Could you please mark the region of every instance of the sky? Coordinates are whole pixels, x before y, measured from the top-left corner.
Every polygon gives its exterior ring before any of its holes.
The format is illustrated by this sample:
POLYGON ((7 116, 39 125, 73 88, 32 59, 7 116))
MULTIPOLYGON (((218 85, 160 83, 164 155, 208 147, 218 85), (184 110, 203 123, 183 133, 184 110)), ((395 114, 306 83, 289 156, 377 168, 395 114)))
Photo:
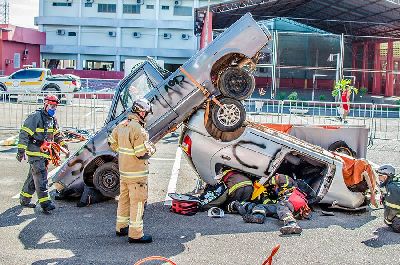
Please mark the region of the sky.
POLYGON ((8 0, 10 13, 9 14, 9 23, 18 26, 32 28, 37 28, 34 24, 34 17, 35 17, 39 15, 39 0, 8 0))

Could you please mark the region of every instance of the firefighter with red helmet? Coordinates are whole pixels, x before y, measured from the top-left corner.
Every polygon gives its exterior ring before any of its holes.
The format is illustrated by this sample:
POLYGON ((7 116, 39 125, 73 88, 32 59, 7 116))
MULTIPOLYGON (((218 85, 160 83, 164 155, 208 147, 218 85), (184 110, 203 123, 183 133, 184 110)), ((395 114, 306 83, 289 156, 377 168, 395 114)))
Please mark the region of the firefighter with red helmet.
POLYGON ((19 135, 18 151, 16 157, 19 162, 26 159, 27 155, 30 166, 29 172, 20 194, 20 204, 25 207, 35 208, 36 206, 31 200, 35 191, 36 191, 38 200, 44 212, 48 212, 55 209, 55 206, 49 197, 47 184, 48 166, 50 157, 49 153, 45 152, 41 148, 42 145, 47 142, 55 142, 65 147, 67 146, 63 141, 62 134, 60 133, 55 115, 59 100, 57 96, 53 95, 49 95, 44 98, 44 104, 43 108, 37 110, 29 115, 21 128, 19 135))
POLYGON ((143 218, 144 208, 148 195, 148 160, 155 151, 155 146, 149 140, 148 132, 144 129, 146 116, 151 112, 151 103, 146 99, 138 99, 133 104, 131 112, 128 116, 128 118, 116 126, 109 137, 108 141, 112 150, 118 153, 120 177, 120 195, 118 203, 116 226, 116 232, 117 236, 123 236, 128 235, 128 243, 148 243, 152 242, 152 236, 143 233, 143 218))

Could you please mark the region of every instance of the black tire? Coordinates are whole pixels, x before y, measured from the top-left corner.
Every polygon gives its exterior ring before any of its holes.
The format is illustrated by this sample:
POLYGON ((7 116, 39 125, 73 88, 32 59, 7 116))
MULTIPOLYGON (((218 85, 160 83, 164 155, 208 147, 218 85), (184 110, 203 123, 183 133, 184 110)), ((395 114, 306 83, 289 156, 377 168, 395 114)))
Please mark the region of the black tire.
POLYGON ((51 94, 55 94, 58 98, 60 101, 62 97, 62 96, 60 92, 61 92, 60 88, 57 85, 51 84, 49 85, 44 88, 43 89, 43 93, 44 97, 51 94))
POLYGON ((255 88, 255 81, 254 76, 247 71, 241 68, 235 67, 230 67, 223 71, 219 78, 218 82, 218 86, 222 94, 227 97, 234 98, 238 100, 243 100, 251 96, 255 88))
POLYGON ((4 84, 0 83, 0 91, 1 93, 0 100, 4 101, 8 99, 9 97, 7 93, 6 95, 7 91, 6 86, 4 84))
POLYGON ((352 157, 356 157, 356 152, 349 147, 345 141, 340 140, 333 143, 328 147, 328 151, 336 152, 338 153, 342 153, 348 155, 352 157))
POLYGON ((107 162, 96 169, 93 175, 93 184, 95 188, 101 192, 104 196, 113 198, 119 194, 120 190, 120 184, 119 169, 117 164, 113 162, 107 162))
POLYGON ((245 117, 246 113, 243 105, 237 100, 230 98, 223 98, 219 100, 222 104, 222 109, 219 105, 214 104, 211 111, 212 120, 215 127, 224 132, 230 132, 234 131, 242 126, 243 122, 245 121, 245 117))

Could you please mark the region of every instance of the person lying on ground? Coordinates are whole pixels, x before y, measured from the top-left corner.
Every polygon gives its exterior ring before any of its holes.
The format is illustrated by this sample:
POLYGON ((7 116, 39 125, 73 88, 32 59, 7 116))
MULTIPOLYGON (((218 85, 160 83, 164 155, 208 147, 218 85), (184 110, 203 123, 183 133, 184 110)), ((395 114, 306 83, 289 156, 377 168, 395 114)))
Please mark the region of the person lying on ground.
POLYGON ((281 174, 276 174, 268 182, 266 191, 260 201, 256 203, 252 202, 244 202, 234 201, 228 205, 228 212, 237 212, 242 215, 244 221, 250 223, 264 223, 266 217, 273 217, 277 218, 283 222, 283 226, 280 228, 280 232, 285 235, 292 234, 299 234, 302 232, 302 228, 297 223, 296 218, 301 219, 310 217, 311 211, 307 204, 306 195, 297 188, 294 179, 288 176, 281 174))

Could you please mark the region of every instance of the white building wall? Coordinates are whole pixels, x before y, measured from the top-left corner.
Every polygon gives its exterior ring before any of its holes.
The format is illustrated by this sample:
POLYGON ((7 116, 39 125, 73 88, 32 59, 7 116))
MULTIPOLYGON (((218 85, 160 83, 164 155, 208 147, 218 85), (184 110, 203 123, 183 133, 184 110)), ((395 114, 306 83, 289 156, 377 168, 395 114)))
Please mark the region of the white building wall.
POLYGON ((158 39, 159 39, 158 44, 159 44, 158 48, 177 49, 193 49, 193 31, 191 30, 169 29, 160 29, 158 39), (190 38, 188 39, 182 39, 182 34, 186 34, 190 38), (171 37, 168 39, 164 38, 164 34, 170 34, 171 37))
POLYGON ((66 25, 52 26, 54 25, 49 26, 45 25, 47 26, 44 26, 44 32, 46 32, 46 45, 78 45, 78 27, 74 26, 64 26, 66 25), (56 31, 60 30, 64 32, 64 35, 58 35, 56 31), (77 35, 75 36, 69 36, 69 32, 73 32, 77 35))
POLYGON ((108 27, 81 27, 81 46, 94 46, 111 47, 115 47, 116 45, 116 39, 120 36, 117 36, 113 37, 109 35, 109 32, 114 32, 115 34, 117 33, 116 28, 108 27))
MULTIPOLYGON (((86 0, 72 0, 71 6, 54 6, 52 2, 68 2, 65 0, 40 0, 40 15, 35 20, 41 30, 46 31, 46 44, 42 48, 42 58, 51 58, 52 54, 54 59, 65 58, 75 58, 79 61, 76 65, 81 68, 84 60, 114 61, 116 70, 119 66, 119 62, 123 62, 127 58, 135 58, 142 59, 150 56, 164 60, 166 64, 179 64, 184 62, 195 53, 197 41, 193 31, 193 24, 194 7, 200 7, 208 4, 208 0, 178 0, 175 8, 175 0, 142 0, 140 6, 140 14, 123 13, 123 5, 137 5, 138 0, 93 0, 92 5, 85 5, 86 0), (116 4, 114 13, 98 12, 100 4, 116 4), (57 35, 57 29, 65 30, 65 35, 57 35), (133 37, 133 32, 140 32, 140 38, 133 37), (164 38, 164 33, 172 34, 170 39, 164 38), (76 32, 76 36, 68 36, 68 32, 76 32), (108 32, 115 32, 116 36, 110 36, 108 32), (184 33, 189 39, 181 38, 184 33)), ((211 4, 223 2, 212 0, 211 4)))
POLYGON ((155 48, 156 29, 140 28, 122 28, 121 31, 122 39, 121 43, 121 47, 125 47, 130 48, 128 47, 143 48, 155 48), (137 32, 141 35, 138 38, 133 36, 134 32, 137 32))
POLYGON ((86 0, 82 0, 82 17, 94 17, 111 18, 115 18, 117 17, 116 12, 114 13, 98 12, 98 5, 101 4, 114 4, 116 5, 118 1, 116 0, 93 0, 92 6, 90 7, 85 6, 85 4, 86 0))
POLYGON ((79 14, 79 0, 74 0, 76 1, 71 2, 71 6, 53 6, 53 3, 66 3, 66 1, 64 0, 44 0, 39 3, 41 4, 42 2, 44 6, 43 11, 43 16, 60 16, 60 14, 67 17, 77 17, 79 14))

